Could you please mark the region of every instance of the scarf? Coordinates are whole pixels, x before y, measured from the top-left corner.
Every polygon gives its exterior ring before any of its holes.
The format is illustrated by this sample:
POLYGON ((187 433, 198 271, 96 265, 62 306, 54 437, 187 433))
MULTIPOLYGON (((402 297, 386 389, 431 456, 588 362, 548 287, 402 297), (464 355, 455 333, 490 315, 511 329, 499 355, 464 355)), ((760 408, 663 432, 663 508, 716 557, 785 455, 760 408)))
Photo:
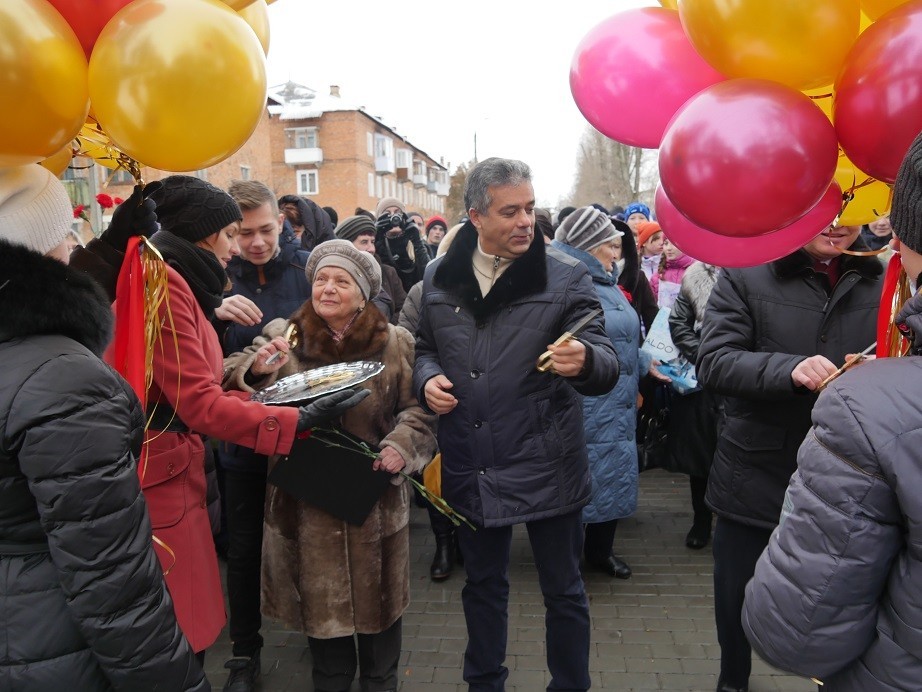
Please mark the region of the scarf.
POLYGON ((160 252, 167 264, 172 267, 186 280, 197 302, 208 320, 213 317, 215 309, 222 304, 224 288, 227 282, 227 275, 216 256, 212 252, 202 249, 177 235, 161 229, 150 238, 151 242, 160 252))

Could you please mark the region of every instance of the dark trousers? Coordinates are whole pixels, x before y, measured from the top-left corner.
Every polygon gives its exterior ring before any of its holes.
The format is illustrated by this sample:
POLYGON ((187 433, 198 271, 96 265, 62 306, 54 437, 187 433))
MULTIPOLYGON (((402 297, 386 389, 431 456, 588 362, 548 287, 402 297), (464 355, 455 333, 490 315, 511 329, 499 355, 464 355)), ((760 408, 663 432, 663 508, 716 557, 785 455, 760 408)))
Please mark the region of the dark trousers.
MULTIPOLYGON (((546 643, 547 665, 552 677, 548 690, 587 690, 590 685, 588 666, 590 627, 588 604, 579 567, 583 538, 583 529, 580 511, 565 515, 526 523, 546 610, 546 643)), ((512 527, 470 529, 462 525, 457 530, 467 576, 462 598, 468 633, 468 642, 464 658, 464 678, 472 692, 501 692, 509 673, 504 664, 507 643, 509 582, 508 577, 512 527)))
POLYGON ((350 688, 358 666, 360 673, 360 685, 362 692, 381 692, 397 689, 397 677, 402 637, 402 621, 399 617, 396 622, 383 632, 375 634, 365 634, 327 639, 308 638, 313 662, 312 678, 316 692, 345 692, 350 688))
POLYGON ((426 501, 426 508, 429 516, 430 524, 434 536, 445 538, 450 538, 454 535, 455 527, 450 519, 436 509, 430 502, 426 501))
POLYGON ((696 520, 700 517, 703 520, 710 521, 711 517, 711 512, 706 503, 705 499, 708 481, 707 477, 689 476, 689 481, 692 505, 696 520))
POLYGON ((613 543, 616 531, 618 519, 608 521, 585 524, 585 537, 584 554, 588 562, 595 563, 603 562, 613 555, 613 543))
POLYGON ((721 648, 721 669, 719 683, 738 688, 747 687, 751 669, 751 649, 741 623, 741 617, 746 585, 753 575, 757 560, 768 544, 772 531, 743 524, 718 516, 713 538, 715 617, 719 643, 721 648))
POLYGON ((261 557, 266 486, 266 474, 225 469, 225 499, 227 511, 228 544, 227 567, 227 584, 229 608, 229 632, 233 645, 233 656, 251 656, 262 646, 260 598, 261 572, 261 557))

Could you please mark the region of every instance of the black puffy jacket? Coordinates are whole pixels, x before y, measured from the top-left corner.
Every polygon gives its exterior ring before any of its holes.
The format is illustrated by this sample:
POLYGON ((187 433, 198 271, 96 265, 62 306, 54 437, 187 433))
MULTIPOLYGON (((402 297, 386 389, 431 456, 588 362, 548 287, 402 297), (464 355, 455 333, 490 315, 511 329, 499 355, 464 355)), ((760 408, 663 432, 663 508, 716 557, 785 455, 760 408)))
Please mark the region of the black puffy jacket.
POLYGON ((210 690, 189 645, 178 628, 151 541, 151 526, 139 485, 135 455, 141 447, 144 420, 139 401, 126 383, 98 358, 110 338, 112 316, 105 296, 89 277, 31 251, 0 241, 0 457, 0 673, 0 691, 18 692, 122 690, 139 691, 210 690))
POLYGON ((442 373, 455 385, 451 392, 459 401, 455 409, 439 419, 438 439, 442 457, 442 490, 449 504, 480 526, 497 527, 574 512, 588 503, 590 481, 581 402, 578 393, 594 397, 609 392, 617 382, 619 365, 600 313, 578 337, 587 347, 585 375, 568 379, 536 370, 536 361, 547 346, 600 304, 586 265, 553 249, 547 251, 539 233, 526 253, 512 263, 483 298, 471 264, 478 232, 469 221, 459 232, 446 255, 428 265, 418 326, 414 385, 420 402, 426 407, 423 391, 426 381, 442 373))
POLYGON ((704 317, 696 371, 702 384, 725 396, 721 431, 709 478, 706 500, 717 514, 744 524, 770 529, 777 525, 785 489, 796 467, 796 453, 808 430, 816 395, 793 384, 791 373, 800 361, 821 354, 837 365, 844 363, 847 354, 860 352, 874 342, 883 265, 874 257, 841 257, 841 276, 829 295, 825 288, 826 277, 815 274, 809 254, 800 250, 770 264, 741 269, 723 269, 711 294, 704 317))

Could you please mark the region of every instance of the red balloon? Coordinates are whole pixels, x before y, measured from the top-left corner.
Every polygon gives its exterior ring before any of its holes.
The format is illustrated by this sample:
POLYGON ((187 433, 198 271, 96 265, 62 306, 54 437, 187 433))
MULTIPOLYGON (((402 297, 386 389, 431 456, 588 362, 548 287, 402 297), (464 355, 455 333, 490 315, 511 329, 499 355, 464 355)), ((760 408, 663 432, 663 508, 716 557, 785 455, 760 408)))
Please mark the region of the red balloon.
POLYGON ((58 11, 72 28, 80 42, 88 60, 96 40, 103 28, 114 15, 123 7, 129 4, 133 0, 48 0, 58 11))
POLYGON ((590 31, 577 47, 570 69, 570 86, 575 102, 586 119, 601 133, 612 139, 631 146, 658 148, 669 120, 686 101, 701 90, 725 79, 698 55, 685 34, 676 11, 659 8, 643 8, 623 12, 609 18, 590 31))
POLYGON ((841 210, 843 193, 837 183, 832 182, 817 205, 792 224, 770 233, 752 237, 730 237, 718 234, 695 225, 684 216, 668 198, 662 186, 658 186, 655 195, 655 207, 657 219, 667 237, 686 254, 701 261, 723 267, 743 267, 759 265, 781 258, 804 246, 832 223, 841 210))
POLYGON ((833 119, 838 137, 846 156, 859 168, 879 180, 890 183, 894 182, 901 162, 914 138, 922 131, 922 2, 913 2, 888 12, 861 34, 852 47, 836 82, 833 109, 833 119))
POLYGON ((822 111, 805 95, 774 82, 752 79, 734 79, 709 87, 690 100, 670 123, 660 149, 659 167, 662 184, 669 198, 686 217, 697 225, 722 235, 750 237, 770 232, 790 224, 815 206, 826 190, 837 168, 838 146, 834 129, 822 111))

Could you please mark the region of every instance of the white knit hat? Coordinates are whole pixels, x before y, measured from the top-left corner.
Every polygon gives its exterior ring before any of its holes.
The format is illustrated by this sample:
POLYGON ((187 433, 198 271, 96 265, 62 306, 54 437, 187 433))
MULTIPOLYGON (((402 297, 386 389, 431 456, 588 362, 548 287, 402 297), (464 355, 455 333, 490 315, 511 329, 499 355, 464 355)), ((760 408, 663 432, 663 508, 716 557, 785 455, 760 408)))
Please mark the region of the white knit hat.
POLYGON ((62 242, 72 228, 73 211, 69 197, 63 185, 50 171, 36 163, 24 166, 0 169, 0 239, 28 248, 43 255, 47 254, 62 242))
POLYGON ((624 234, 617 230, 608 216, 591 206, 576 209, 568 215, 555 232, 555 240, 580 250, 587 252, 603 244, 614 240, 624 234))

